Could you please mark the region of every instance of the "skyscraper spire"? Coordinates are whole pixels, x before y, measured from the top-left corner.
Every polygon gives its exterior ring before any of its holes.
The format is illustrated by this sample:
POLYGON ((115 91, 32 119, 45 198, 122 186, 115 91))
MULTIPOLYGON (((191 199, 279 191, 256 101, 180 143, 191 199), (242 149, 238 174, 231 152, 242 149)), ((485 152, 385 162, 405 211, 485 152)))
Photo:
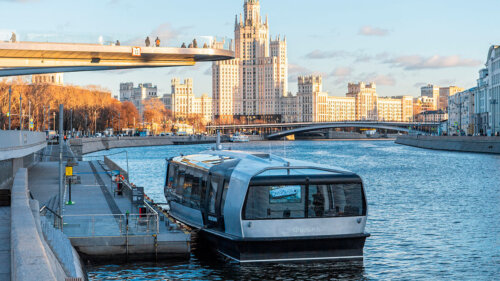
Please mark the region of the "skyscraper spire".
POLYGON ((260 5, 258 0, 245 0, 244 8, 245 14, 245 22, 249 22, 256 23, 260 20, 260 5))

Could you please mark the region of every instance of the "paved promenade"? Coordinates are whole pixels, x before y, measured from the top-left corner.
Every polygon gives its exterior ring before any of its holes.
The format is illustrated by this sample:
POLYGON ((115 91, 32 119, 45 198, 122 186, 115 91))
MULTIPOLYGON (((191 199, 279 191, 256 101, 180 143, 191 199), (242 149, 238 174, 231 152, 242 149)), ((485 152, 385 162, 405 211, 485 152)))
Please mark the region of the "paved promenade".
MULTIPOLYGON (((80 161, 77 166, 73 166, 73 172, 79 179, 76 183, 72 183, 71 192, 71 200, 75 204, 62 204, 63 231, 70 239, 72 244, 81 255, 93 259, 107 261, 111 259, 145 259, 150 260, 166 258, 188 257, 190 250, 190 236, 179 229, 160 212, 156 213, 142 204, 138 205, 131 203, 131 192, 125 192, 121 195, 116 194, 116 182, 111 182, 110 169, 101 160, 88 162, 80 161), (139 206, 147 209, 147 215, 139 215, 139 206)), ((42 162, 31 168, 29 172, 29 188, 34 198, 40 201, 40 206, 47 205, 50 209, 57 211, 59 204, 57 196, 59 192, 58 185, 59 167, 57 162, 42 162)), ((58 146, 50 146, 44 153, 45 160, 58 159, 58 146)), ((69 202, 69 186, 66 184, 63 202, 69 202)), ((64 159, 72 154, 65 146, 64 159)))

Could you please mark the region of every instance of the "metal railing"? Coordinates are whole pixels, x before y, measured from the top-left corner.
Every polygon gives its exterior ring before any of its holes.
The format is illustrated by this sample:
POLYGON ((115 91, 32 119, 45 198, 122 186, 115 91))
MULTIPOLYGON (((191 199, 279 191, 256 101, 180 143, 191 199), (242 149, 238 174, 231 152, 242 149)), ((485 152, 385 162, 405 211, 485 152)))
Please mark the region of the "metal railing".
POLYGON ((159 233, 159 219, 158 221, 159 216, 158 212, 148 203, 145 201, 144 203, 148 210, 147 214, 151 213, 156 216, 156 226, 155 224, 156 229, 156 233, 159 233))
POLYGON ((45 216, 48 220, 49 219, 53 220, 53 226, 56 228, 61 228, 62 224, 63 226, 62 217, 59 215, 53 210, 45 205, 40 208, 39 212, 41 216, 45 216), (48 215, 47 212, 47 211, 49 211, 48 215))
POLYGON ((159 218, 158 213, 135 214, 115 214, 111 215, 107 214, 77 215, 66 215, 62 216, 63 232, 69 237, 75 238, 76 237, 105 237, 128 236, 132 236, 151 235, 159 233, 159 218))
MULTIPOLYGON (((145 40, 149 35, 150 43, 150 47, 154 47, 157 34, 132 34, 125 32, 116 32, 105 34, 97 32, 83 32, 73 33, 57 31, 37 30, 5 30, 0 30, 0 43, 13 42, 13 34, 15 34, 15 42, 63 43, 82 44, 94 44, 108 46, 130 46, 145 47, 145 40)), ((173 47, 180 48, 183 43, 187 48, 196 39, 197 48, 202 48, 205 46, 209 48, 229 50, 233 50, 233 42, 231 38, 224 36, 209 36, 189 34, 185 34, 174 38, 166 38, 159 35, 160 43, 160 47, 173 47)))

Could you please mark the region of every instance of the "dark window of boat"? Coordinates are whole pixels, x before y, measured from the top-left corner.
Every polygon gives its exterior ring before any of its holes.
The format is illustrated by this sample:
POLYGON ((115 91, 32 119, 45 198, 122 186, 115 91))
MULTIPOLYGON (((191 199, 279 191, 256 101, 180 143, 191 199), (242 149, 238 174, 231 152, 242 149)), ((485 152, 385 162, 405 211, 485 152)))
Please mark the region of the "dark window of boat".
POLYGON ((168 200, 171 201, 175 201, 175 184, 177 175, 178 167, 178 166, 172 163, 169 163, 168 167, 167 184, 166 182, 167 186, 166 192, 167 191, 166 195, 168 200))
POLYGON ((175 192, 179 200, 178 203, 181 203, 184 192, 185 171, 185 167, 180 166, 179 168, 178 175, 174 184, 175 188, 175 192))
POLYGON ((221 207, 221 215, 224 216, 224 209, 227 193, 229 186, 229 182, 228 180, 224 180, 224 184, 222 196, 221 207))
POLYGON ((200 207, 201 194, 202 174, 199 170, 194 170, 193 173, 193 177, 191 193, 191 200, 190 205, 192 208, 199 209, 200 207))
POLYGON ((169 191, 167 195, 168 200, 178 203, 191 208, 200 209, 201 205, 201 196, 206 187, 206 176, 202 171, 190 167, 180 166, 170 164, 168 169, 169 177, 169 191))
POLYGON ((329 184, 293 185, 295 184, 281 185, 249 186, 247 196, 243 212, 243 220, 249 220, 284 219, 310 218, 342 217, 362 216, 366 215, 366 208, 363 191, 361 183, 331 183, 329 184))
POLYGON ((209 200, 208 209, 209 213, 214 214, 215 214, 216 210, 215 209, 216 197, 218 188, 218 184, 217 180, 212 178, 210 186, 209 198, 207 199, 209 200))
POLYGON ((182 197, 182 204, 186 206, 190 206, 191 204, 191 193, 193 181, 193 174, 191 169, 188 169, 185 174, 184 181, 182 197))

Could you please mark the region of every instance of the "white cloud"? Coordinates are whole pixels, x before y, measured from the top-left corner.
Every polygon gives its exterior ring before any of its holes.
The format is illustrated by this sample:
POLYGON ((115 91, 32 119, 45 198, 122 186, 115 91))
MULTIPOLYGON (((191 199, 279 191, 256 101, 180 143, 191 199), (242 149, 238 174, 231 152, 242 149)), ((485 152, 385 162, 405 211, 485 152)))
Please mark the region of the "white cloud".
POLYGON ((348 67, 337 67, 330 73, 331 77, 336 79, 333 82, 334 85, 339 85, 346 84, 349 78, 352 73, 352 68, 348 67))
POLYGON ((290 75, 303 75, 308 73, 311 72, 308 68, 295 64, 289 64, 288 69, 289 76, 290 75))
POLYGON ((348 56, 349 54, 348 52, 344 51, 324 51, 316 49, 316 50, 313 51, 305 55, 305 58, 310 59, 322 59, 331 58, 348 56))
POLYGON ((379 28, 368 26, 364 26, 359 30, 358 35, 369 36, 384 36, 388 35, 389 31, 386 29, 379 28))
POLYGON ((400 56, 384 61, 397 67, 401 67, 407 70, 430 69, 450 68, 455 67, 474 67, 480 65, 481 61, 478 60, 461 58, 461 57, 457 55, 447 56, 443 56, 435 55, 431 57, 425 57, 417 55, 412 55, 408 56, 400 56))
POLYGON ((389 75, 380 74, 372 72, 373 73, 364 73, 359 76, 362 78, 361 81, 370 82, 374 82, 378 85, 390 86, 394 86, 396 83, 396 81, 393 76, 389 74, 389 75))
POLYGON ((349 76, 352 72, 352 68, 348 67, 337 67, 337 68, 333 70, 331 74, 332 76, 341 77, 349 76))

